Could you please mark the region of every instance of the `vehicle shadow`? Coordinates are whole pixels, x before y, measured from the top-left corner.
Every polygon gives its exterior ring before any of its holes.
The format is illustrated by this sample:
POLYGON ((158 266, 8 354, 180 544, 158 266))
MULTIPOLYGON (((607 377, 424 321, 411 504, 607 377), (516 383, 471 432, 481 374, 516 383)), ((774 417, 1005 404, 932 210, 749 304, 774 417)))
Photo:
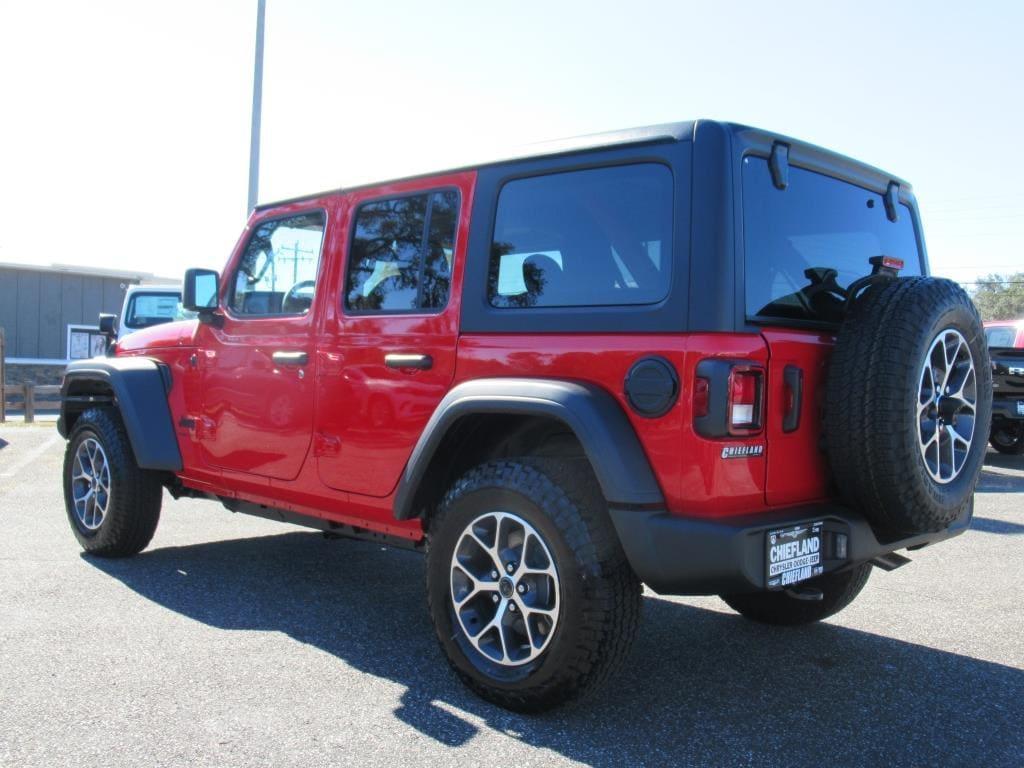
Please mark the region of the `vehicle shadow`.
POLYGON ((978 483, 977 492, 982 493, 1024 493, 1024 456, 1013 456, 1000 454, 990 450, 986 455, 978 483))
POLYGON ((420 555, 361 542, 323 540, 317 533, 291 533, 152 550, 129 560, 84 559, 149 600, 204 624, 224 630, 278 631, 336 656, 352 667, 406 687, 394 716, 439 743, 460 747, 478 732, 475 718, 515 739, 591 765, 662 764, 903 765, 1020 765, 1024 754, 1024 672, 1014 668, 826 623, 798 629, 765 628, 730 614, 647 597, 642 629, 624 671, 601 693, 580 704, 539 716, 520 716, 489 705, 468 692, 449 671, 435 641, 423 598, 423 560, 420 555))
POLYGON ((1024 473, 1024 455, 1014 455, 1002 454, 993 450, 988 450, 985 457, 984 465, 999 468, 1019 471, 1024 473))

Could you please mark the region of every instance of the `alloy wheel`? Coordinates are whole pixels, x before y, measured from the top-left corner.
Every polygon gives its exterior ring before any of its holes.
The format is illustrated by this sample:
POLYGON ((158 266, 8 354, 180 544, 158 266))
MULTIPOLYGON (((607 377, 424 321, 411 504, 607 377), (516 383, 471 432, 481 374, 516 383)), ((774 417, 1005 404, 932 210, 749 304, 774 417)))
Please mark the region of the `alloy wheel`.
POLYGON ((452 557, 450 587, 452 604, 459 626, 473 647, 489 660, 504 666, 516 666, 530 662, 542 654, 549 645, 558 623, 560 602, 560 585, 557 569, 549 548, 537 530, 522 518, 512 513, 497 511, 478 516, 465 528, 458 541, 452 557))
POLYGON ((959 476, 966 462, 974 438, 978 392, 974 360, 967 342, 960 332, 951 327, 940 332, 932 342, 921 370, 917 411, 919 446, 924 465, 932 479, 941 484, 949 483, 959 476))
POLYGON ((101 445, 95 438, 88 437, 79 444, 74 457, 71 482, 74 511, 79 522, 87 531, 97 531, 105 519, 110 504, 111 480, 109 464, 105 453, 101 445))

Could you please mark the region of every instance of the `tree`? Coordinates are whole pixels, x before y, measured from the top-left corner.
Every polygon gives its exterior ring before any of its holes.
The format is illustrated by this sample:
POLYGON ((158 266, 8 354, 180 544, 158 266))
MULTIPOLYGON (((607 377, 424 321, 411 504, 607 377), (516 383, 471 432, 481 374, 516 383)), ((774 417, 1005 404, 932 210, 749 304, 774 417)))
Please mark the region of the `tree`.
POLYGON ((1006 275, 992 274, 980 279, 972 297, 981 315, 983 320, 1013 320, 1024 317, 1024 271, 1006 275))

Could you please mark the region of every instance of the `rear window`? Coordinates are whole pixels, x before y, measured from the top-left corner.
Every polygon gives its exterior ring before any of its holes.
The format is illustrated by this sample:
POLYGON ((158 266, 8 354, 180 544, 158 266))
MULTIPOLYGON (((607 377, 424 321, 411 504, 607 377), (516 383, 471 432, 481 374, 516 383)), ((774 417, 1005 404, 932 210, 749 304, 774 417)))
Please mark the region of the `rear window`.
POLYGON ((747 156, 743 161, 743 217, 744 221, 746 314, 749 318, 835 322, 840 321, 844 289, 857 279, 871 273, 870 256, 885 255, 902 259, 906 263, 900 275, 921 275, 921 262, 910 208, 900 203, 896 223, 888 220, 882 195, 828 176, 790 166, 788 188, 779 191, 773 184, 767 159, 747 156))
POLYGON ((1013 326, 993 326, 985 329, 986 340, 989 347, 1013 347, 1016 336, 1016 328, 1013 326))
POLYGON ((179 318, 180 294, 161 292, 136 292, 130 296, 123 324, 127 327, 133 329, 141 329, 172 321, 179 318))
POLYGON ((499 195, 491 253, 488 286, 490 304, 500 308, 557 307, 656 304, 668 294, 672 261, 672 174, 668 167, 654 162, 561 173, 515 180, 505 184, 499 195))

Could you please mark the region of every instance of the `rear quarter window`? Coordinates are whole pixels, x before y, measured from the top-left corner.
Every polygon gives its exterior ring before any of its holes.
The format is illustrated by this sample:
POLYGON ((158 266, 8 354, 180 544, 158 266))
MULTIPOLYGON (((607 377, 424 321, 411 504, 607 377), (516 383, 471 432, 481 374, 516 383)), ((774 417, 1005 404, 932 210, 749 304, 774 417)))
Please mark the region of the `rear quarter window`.
POLYGON ((607 306, 654 304, 666 298, 670 285, 672 262, 672 172, 667 166, 656 163, 643 163, 550 174, 510 181, 502 187, 498 199, 488 276, 488 300, 496 308, 607 306))

